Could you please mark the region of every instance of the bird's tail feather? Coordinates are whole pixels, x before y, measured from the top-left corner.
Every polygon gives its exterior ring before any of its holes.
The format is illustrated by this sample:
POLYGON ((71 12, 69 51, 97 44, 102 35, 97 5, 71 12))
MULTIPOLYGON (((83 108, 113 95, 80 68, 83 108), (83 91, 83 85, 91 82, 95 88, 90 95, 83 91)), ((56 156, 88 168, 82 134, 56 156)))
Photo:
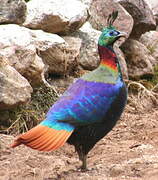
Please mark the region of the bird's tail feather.
POLYGON ((57 130, 50 128, 46 126, 39 125, 33 128, 29 131, 23 134, 18 137, 17 138, 11 146, 13 148, 20 145, 20 144, 24 144, 27 146, 40 151, 51 151, 56 149, 64 145, 64 144, 72 133, 74 131, 69 131, 71 132, 64 130, 57 130))

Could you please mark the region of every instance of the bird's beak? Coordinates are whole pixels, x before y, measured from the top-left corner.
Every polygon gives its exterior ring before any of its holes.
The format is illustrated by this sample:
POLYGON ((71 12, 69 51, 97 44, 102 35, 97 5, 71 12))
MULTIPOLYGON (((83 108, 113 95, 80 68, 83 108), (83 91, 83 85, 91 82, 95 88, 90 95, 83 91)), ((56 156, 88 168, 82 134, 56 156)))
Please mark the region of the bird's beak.
POLYGON ((126 38, 127 37, 127 33, 125 32, 119 32, 121 33, 117 36, 120 37, 125 37, 126 38))

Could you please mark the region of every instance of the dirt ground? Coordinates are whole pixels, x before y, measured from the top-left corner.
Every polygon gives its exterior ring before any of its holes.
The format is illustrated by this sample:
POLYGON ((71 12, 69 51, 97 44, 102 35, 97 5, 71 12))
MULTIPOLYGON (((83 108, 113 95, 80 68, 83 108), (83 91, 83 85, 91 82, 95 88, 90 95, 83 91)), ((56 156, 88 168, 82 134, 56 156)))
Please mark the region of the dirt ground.
POLYGON ((127 107, 121 119, 112 131, 104 138, 99 142, 96 145, 89 154, 88 159, 88 163, 89 171, 85 172, 81 172, 79 169, 80 163, 73 147, 67 144, 55 152, 45 153, 36 151, 26 147, 23 145, 14 149, 9 148, 9 145, 15 137, 12 136, 0 134, 0 180, 158 180, 158 112, 158 108, 154 108, 148 111, 140 112, 132 110, 131 112, 127 107))

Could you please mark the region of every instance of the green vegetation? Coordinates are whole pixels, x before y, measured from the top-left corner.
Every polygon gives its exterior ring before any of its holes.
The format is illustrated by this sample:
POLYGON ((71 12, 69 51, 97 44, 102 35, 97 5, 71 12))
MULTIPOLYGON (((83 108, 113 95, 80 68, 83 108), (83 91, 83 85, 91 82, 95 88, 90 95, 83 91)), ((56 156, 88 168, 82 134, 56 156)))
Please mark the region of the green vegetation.
POLYGON ((18 134, 24 132, 29 129, 35 126, 36 125, 45 118, 45 114, 54 102, 57 100, 58 96, 56 92, 51 88, 43 85, 35 89, 34 90, 31 101, 26 105, 22 105, 14 109, 7 111, 1 111, 0 113, 0 117, 3 117, 3 119, 0 119, 0 126, 1 132, 8 134, 18 134))
POLYGON ((153 85, 157 85, 158 83, 158 65, 154 67, 154 74, 151 81, 153 85))

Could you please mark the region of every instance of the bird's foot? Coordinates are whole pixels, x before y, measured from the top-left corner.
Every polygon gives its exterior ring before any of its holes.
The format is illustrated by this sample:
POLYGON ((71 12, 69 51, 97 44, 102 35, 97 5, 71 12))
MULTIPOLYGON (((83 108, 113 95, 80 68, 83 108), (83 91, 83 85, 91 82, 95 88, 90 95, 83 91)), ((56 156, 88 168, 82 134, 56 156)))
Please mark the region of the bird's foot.
POLYGON ((81 166, 78 168, 78 171, 83 172, 91 171, 93 169, 81 166))
POLYGON ((80 172, 86 172, 90 170, 86 168, 86 169, 81 168, 83 167, 79 167, 77 170, 80 172))

